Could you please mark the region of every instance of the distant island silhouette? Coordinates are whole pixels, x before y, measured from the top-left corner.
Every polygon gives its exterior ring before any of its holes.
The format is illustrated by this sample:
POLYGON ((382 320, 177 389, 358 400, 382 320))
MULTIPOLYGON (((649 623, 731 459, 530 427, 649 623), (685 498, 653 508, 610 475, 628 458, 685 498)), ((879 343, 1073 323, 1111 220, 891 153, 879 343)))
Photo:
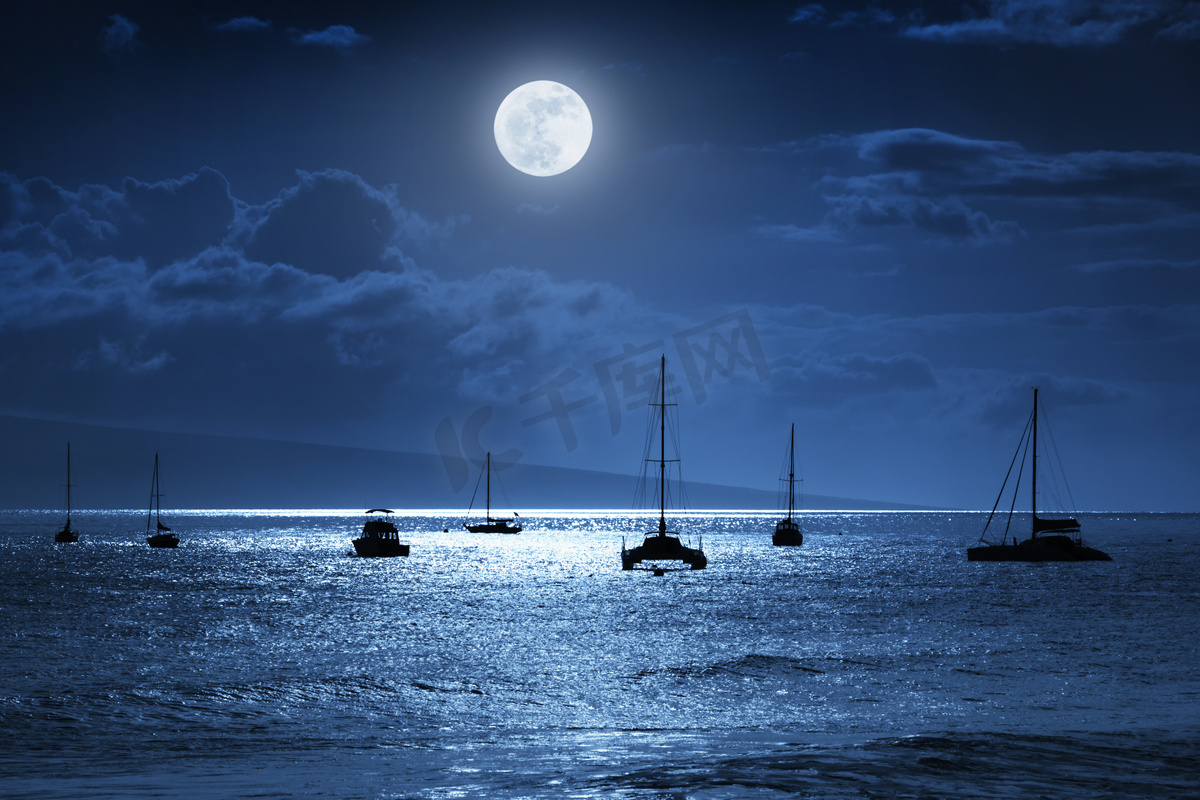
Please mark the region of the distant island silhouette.
MULTIPOLYGON (((171 476, 163 490, 172 508, 307 508, 366 509, 385 502, 400 512, 406 508, 464 509, 468 494, 451 489, 438 455, 246 438, 125 429, 0 415, 0 438, 6 445, 0 457, 0 509, 61 508, 63 492, 54 480, 62 477, 62 450, 70 439, 74 456, 75 508, 144 508, 147 454, 171 452, 171 476)), ((524 509, 630 509, 638 476, 519 463, 504 472, 504 487, 524 509)), ((778 498, 775 491, 688 481, 690 509, 775 510, 778 498)), ((805 494, 800 512, 842 509, 865 510, 930 508, 894 502, 805 494)))

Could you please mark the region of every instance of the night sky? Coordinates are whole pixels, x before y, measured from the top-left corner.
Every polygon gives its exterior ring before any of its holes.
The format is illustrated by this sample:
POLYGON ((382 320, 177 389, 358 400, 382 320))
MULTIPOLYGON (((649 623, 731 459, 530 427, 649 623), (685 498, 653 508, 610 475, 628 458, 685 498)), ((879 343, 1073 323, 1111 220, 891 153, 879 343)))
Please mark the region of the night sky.
POLYGON ((685 479, 774 490, 792 422, 806 492, 960 508, 991 508, 1038 387, 1077 508, 1200 511, 1200 3, 1152 0, 967 2, 795 3, 16 3, 0 28, 0 414, 62 421, 408 451, 637 473, 645 434, 647 388, 664 353, 677 391, 685 479), (579 165, 555 177, 531 177, 506 164, 492 136, 497 106, 518 84, 545 79, 570 85, 590 107, 595 132, 579 165))

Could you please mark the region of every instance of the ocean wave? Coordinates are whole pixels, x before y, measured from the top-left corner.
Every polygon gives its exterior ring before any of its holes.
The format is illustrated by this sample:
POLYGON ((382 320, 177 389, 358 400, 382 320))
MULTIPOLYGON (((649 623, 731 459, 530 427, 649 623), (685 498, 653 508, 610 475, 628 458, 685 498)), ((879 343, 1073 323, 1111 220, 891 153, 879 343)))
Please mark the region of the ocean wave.
POLYGON ((753 791, 755 797, 794 796, 829 798, 1018 798, 1037 797, 1052 800, 1091 800, 1096 797, 1147 798, 1194 798, 1200 795, 1195 777, 1200 773, 1200 738, 1183 738, 1167 733, 1028 735, 1005 733, 951 733, 884 738, 844 746, 794 745, 771 752, 690 763, 678 759, 594 779, 592 785, 624 794, 661 793, 665 796, 741 797, 753 791))

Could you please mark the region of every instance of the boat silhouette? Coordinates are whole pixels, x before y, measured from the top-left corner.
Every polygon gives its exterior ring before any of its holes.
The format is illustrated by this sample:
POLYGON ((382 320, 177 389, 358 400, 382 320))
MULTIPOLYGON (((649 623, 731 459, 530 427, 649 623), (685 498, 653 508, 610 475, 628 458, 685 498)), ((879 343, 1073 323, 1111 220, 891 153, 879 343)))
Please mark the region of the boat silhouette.
POLYGON ((981 544, 967 550, 968 561, 1025 562, 1058 561, 1063 562, 1086 561, 1112 561, 1110 555, 1083 543, 1080 524, 1075 518, 1039 518, 1037 511, 1038 492, 1037 487, 1038 465, 1038 388, 1035 387, 1033 408, 1004 482, 980 539, 981 544), (1015 532, 1010 543, 1008 533, 1014 513, 1016 495, 1024 465, 1023 447, 1026 451, 1032 446, 1031 495, 1031 523, 1030 538, 1020 542, 1015 532), (990 542, 984 538, 994 518, 1017 455, 1023 455, 1014 490, 1013 505, 1010 509, 1004 531, 999 542, 990 542))
POLYGON ((70 543, 77 542, 79 533, 73 529, 71 523, 71 488, 72 486, 70 476, 70 444, 68 441, 67 446, 67 472, 66 493, 66 520, 64 525, 55 535, 54 541, 57 543, 70 543))
POLYGON ((651 414, 651 426, 656 415, 659 422, 660 455, 658 459, 645 459, 646 462, 656 461, 659 466, 659 483, 660 515, 657 530, 648 532, 641 546, 627 549, 622 541, 621 561, 623 570, 632 570, 636 568, 651 569, 657 574, 661 574, 664 568, 659 563, 667 561, 679 561, 693 570, 706 569, 707 559, 702 549, 702 540, 699 547, 693 548, 684 545, 676 532, 666 530, 665 512, 667 486, 665 448, 666 410, 668 406, 665 396, 666 364, 664 355, 661 361, 659 383, 660 402, 648 404, 658 409, 657 414, 651 414), (652 567, 645 568, 637 566, 648 561, 652 567))
POLYGON ((786 518, 777 522, 771 543, 776 546, 800 546, 803 542, 803 536, 800 529, 798 518, 794 519, 795 501, 794 436, 794 422, 791 427, 791 434, 788 452, 788 512, 786 518))
POLYGON ((399 543, 398 530, 389 517, 394 512, 387 509, 372 509, 365 512, 367 516, 360 536, 352 540, 357 555, 361 557, 384 557, 409 556, 410 544, 399 543))
POLYGON ((160 497, 158 456, 156 452, 152 480, 152 485, 150 505, 147 522, 147 534, 146 541, 151 547, 162 548, 176 548, 179 542, 178 536, 172 532, 170 528, 162 523, 160 512, 160 497), (154 534, 151 533, 151 522, 152 518, 154 522, 154 534))
MULTIPOLYGON (((522 531, 522 526, 511 524, 515 521, 513 517, 506 518, 494 517, 490 516, 490 450, 486 455, 485 465, 480 477, 486 476, 485 501, 485 522, 472 525, 464 522, 463 527, 471 533, 497 533, 514 534, 522 531)), ((476 491, 479 487, 477 482, 476 491)), ((473 493, 472 504, 474 500, 473 493)))

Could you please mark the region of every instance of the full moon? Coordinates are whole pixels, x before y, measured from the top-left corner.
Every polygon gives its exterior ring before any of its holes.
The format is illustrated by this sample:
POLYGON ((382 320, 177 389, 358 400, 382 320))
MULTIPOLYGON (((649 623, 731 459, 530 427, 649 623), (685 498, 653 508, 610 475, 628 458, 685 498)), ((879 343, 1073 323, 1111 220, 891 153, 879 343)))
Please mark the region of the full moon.
POLYGON ((579 95, 567 86, 553 81, 542 80, 524 84, 511 92, 500 105, 494 122, 494 134, 500 152, 511 165, 521 171, 534 176, 552 176, 562 173, 577 164, 586 152, 591 140, 593 127, 589 110, 579 95))

